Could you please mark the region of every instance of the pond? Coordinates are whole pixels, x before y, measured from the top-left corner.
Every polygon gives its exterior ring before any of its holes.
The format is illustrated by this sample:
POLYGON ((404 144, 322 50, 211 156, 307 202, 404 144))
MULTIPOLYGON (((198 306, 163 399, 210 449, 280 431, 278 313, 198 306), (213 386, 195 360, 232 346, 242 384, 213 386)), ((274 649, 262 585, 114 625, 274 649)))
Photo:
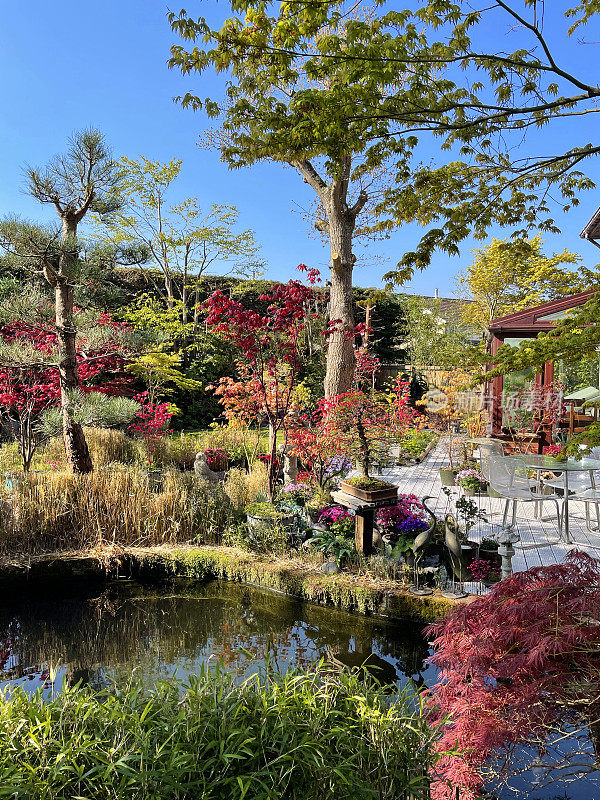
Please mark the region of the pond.
POLYGON ((308 667, 322 656, 353 667, 366 661, 381 682, 402 684, 410 678, 422 685, 431 681, 435 672, 425 664, 430 650, 418 622, 389 622, 329 609, 270 592, 232 583, 214 581, 204 584, 181 582, 150 586, 123 579, 102 585, 59 591, 54 586, 5 601, 0 608, 0 687, 19 684, 33 691, 41 686, 60 688, 64 679, 71 683, 83 681, 99 688, 111 680, 124 681, 135 671, 146 682, 174 675, 183 680, 209 661, 219 659, 242 676, 262 668, 267 660, 281 669, 297 666, 308 667))
MULTIPOLYGON (((322 657, 351 667, 366 663, 375 677, 392 687, 413 680, 419 687, 433 684, 437 673, 427 662, 430 651, 420 623, 413 621, 388 621, 325 608, 271 592, 232 583, 214 581, 204 584, 181 581, 149 585, 127 580, 57 588, 51 584, 4 592, 0 612, 0 688, 21 685, 28 691, 60 689, 63 682, 76 683, 82 681, 100 690, 112 681, 125 682, 134 674, 147 683, 174 676, 184 681, 188 675, 198 673, 203 665, 219 658, 242 678, 262 668, 267 661, 282 670, 295 666, 308 667, 322 657)), ((513 791, 504 789, 496 795, 501 800, 517 796, 540 800, 565 796, 574 800, 600 800, 598 784, 583 778, 564 787, 557 783, 550 789, 534 791, 535 775, 530 772, 513 781, 513 791)))

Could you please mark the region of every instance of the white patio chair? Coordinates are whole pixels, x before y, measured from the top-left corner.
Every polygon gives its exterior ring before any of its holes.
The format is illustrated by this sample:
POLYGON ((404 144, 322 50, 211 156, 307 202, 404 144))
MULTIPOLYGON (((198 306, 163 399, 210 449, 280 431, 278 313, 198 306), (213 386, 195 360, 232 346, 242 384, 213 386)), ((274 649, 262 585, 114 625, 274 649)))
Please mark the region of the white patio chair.
POLYGON ((488 442, 479 444, 478 448, 480 465, 482 473, 485 478, 484 464, 490 456, 504 456, 504 450, 501 442, 496 440, 491 440, 488 442))
MULTIPOLYGON (((502 495, 491 487, 489 461, 490 457, 496 456, 503 457, 504 453, 501 442, 491 442, 490 451, 484 455, 482 453, 481 464, 481 472, 495 494, 490 494, 489 489, 488 492, 490 499, 499 494, 502 500, 502 495)), ((539 480, 532 479, 528 477, 527 479, 530 487, 534 492, 540 490, 540 484, 539 480)), ((534 507, 534 514, 537 519, 540 513, 539 502, 536 500, 534 507)), ((485 448, 489 447, 486 443, 485 448)))
POLYGON ((517 456, 491 456, 487 459, 490 484, 494 490, 506 500, 502 526, 507 528, 507 523, 509 508, 512 502, 512 526, 516 525, 517 509, 517 503, 534 503, 536 508, 546 500, 556 504, 559 533, 562 537, 562 520, 560 504, 560 497, 556 494, 542 494, 535 489, 540 485, 530 480, 524 459, 517 456))

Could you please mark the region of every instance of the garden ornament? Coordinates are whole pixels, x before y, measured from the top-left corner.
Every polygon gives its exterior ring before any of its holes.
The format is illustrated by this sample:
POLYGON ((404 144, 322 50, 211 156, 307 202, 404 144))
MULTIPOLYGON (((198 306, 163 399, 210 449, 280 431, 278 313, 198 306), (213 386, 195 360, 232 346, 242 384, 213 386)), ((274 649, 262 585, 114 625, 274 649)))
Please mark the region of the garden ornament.
POLYGON ((194 463, 194 471, 198 477, 208 482, 215 483, 219 482, 219 476, 209 468, 204 453, 199 452, 196 455, 194 463))
POLYGON ((297 456, 290 455, 287 451, 284 451, 284 484, 295 483, 298 475, 298 460, 297 456))
POLYGON ((452 574, 450 590, 442 592, 442 596, 452 599, 459 599, 469 596, 463 591, 462 583, 466 574, 466 568, 462 551, 462 547, 458 535, 458 527, 456 519, 452 514, 445 515, 445 537, 444 542, 449 555, 452 574))
POLYGON ((426 505, 426 501, 433 498, 426 496, 422 501, 422 505, 431 517, 431 522, 428 528, 417 535, 413 543, 412 550, 414 555, 413 568, 414 584, 410 589, 410 593, 421 596, 432 594, 432 589, 425 587, 420 587, 419 582, 419 565, 424 554, 427 546, 435 530, 437 519, 432 510, 426 505))

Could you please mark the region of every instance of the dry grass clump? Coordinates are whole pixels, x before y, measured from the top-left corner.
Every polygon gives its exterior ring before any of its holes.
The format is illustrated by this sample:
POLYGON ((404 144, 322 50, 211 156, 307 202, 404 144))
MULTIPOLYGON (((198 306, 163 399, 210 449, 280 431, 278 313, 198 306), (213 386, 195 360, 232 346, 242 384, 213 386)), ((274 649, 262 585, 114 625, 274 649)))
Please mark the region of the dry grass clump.
MULTIPOLYGON (((101 467, 114 463, 132 464, 140 460, 140 448, 142 443, 132 439, 123 431, 112 429, 85 427, 85 434, 95 468, 101 467)), ((38 448, 31 465, 31 471, 44 471, 60 469, 66 469, 67 464, 64 443, 62 436, 58 436, 50 439, 38 448)), ((22 470, 22 463, 17 443, 12 442, 0 445, 0 471, 18 472, 22 470)))
POLYGON ((167 543, 218 542, 231 517, 231 505, 221 488, 199 481, 193 473, 167 472, 159 486, 155 487, 147 474, 135 468, 101 470, 87 475, 76 475, 66 471, 25 475, 11 496, 3 500, 0 515, 0 548, 6 551, 34 553, 53 550, 90 548, 103 543, 145 546, 167 543))
POLYGON ((243 469, 233 469, 229 470, 225 484, 225 492, 234 508, 241 513, 249 504, 257 500, 266 496, 268 480, 267 479, 267 469, 266 465, 260 462, 256 462, 253 467, 250 473, 246 473, 243 469))
POLYGON ((181 434, 176 436, 162 436, 155 439, 137 441, 140 460, 146 464, 158 467, 177 467, 181 469, 193 469, 196 453, 205 449, 200 436, 181 434))

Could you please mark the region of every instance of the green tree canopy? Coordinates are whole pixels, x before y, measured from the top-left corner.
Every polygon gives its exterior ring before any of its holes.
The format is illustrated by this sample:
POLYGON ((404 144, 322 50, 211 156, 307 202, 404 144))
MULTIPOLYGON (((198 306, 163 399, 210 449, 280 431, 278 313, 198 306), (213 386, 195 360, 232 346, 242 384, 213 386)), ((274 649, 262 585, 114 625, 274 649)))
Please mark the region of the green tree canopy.
POLYGON ((208 211, 203 211, 195 197, 189 197, 177 202, 170 201, 173 183, 179 175, 182 165, 181 160, 172 160, 166 163, 150 160, 142 156, 137 160, 123 157, 118 163, 117 181, 112 193, 119 209, 109 215, 96 215, 95 238, 108 247, 141 246, 148 252, 148 260, 162 275, 162 288, 156 283, 152 270, 144 269, 145 274, 171 310, 179 300, 183 325, 187 322, 190 306, 196 306, 199 299, 199 284, 204 274, 212 267, 238 274, 258 273, 264 265, 258 255, 259 249, 251 230, 237 231, 238 211, 233 205, 213 204, 208 211))
POLYGON ((409 79, 402 66, 425 44, 408 12, 389 11, 379 16, 368 9, 338 1, 317 4, 267 3, 257 0, 230 3, 234 15, 215 29, 203 16, 195 20, 184 10, 169 16, 174 31, 190 45, 174 44, 170 64, 187 74, 212 70, 228 79, 222 97, 204 99, 193 89, 179 99, 186 108, 203 109, 219 123, 217 138, 223 159, 232 167, 249 166, 265 159, 293 167, 315 194, 319 208, 315 226, 329 237, 331 264, 330 320, 340 320, 329 340, 325 389, 327 396, 349 390, 355 368, 351 331, 355 325, 352 305, 353 239, 359 233, 380 233, 396 223, 381 202, 381 187, 410 172, 411 153, 419 140, 390 121, 389 102, 426 107, 436 101, 431 89, 431 65, 412 59, 409 79), (386 171, 392 165, 392 178, 386 171))
MULTIPOLYGON (((475 250, 473 262, 457 276, 458 286, 464 296, 473 301, 464 310, 464 322, 478 326, 484 333, 493 319, 600 285, 600 274, 597 269, 590 269, 582 265, 580 256, 567 250, 547 256, 542 253, 542 235, 537 235, 529 240, 503 240, 493 239, 486 247, 475 250), (575 265, 577 269, 568 269, 561 265, 575 265)), ((492 336, 488 335, 486 351, 488 351, 492 336)))

